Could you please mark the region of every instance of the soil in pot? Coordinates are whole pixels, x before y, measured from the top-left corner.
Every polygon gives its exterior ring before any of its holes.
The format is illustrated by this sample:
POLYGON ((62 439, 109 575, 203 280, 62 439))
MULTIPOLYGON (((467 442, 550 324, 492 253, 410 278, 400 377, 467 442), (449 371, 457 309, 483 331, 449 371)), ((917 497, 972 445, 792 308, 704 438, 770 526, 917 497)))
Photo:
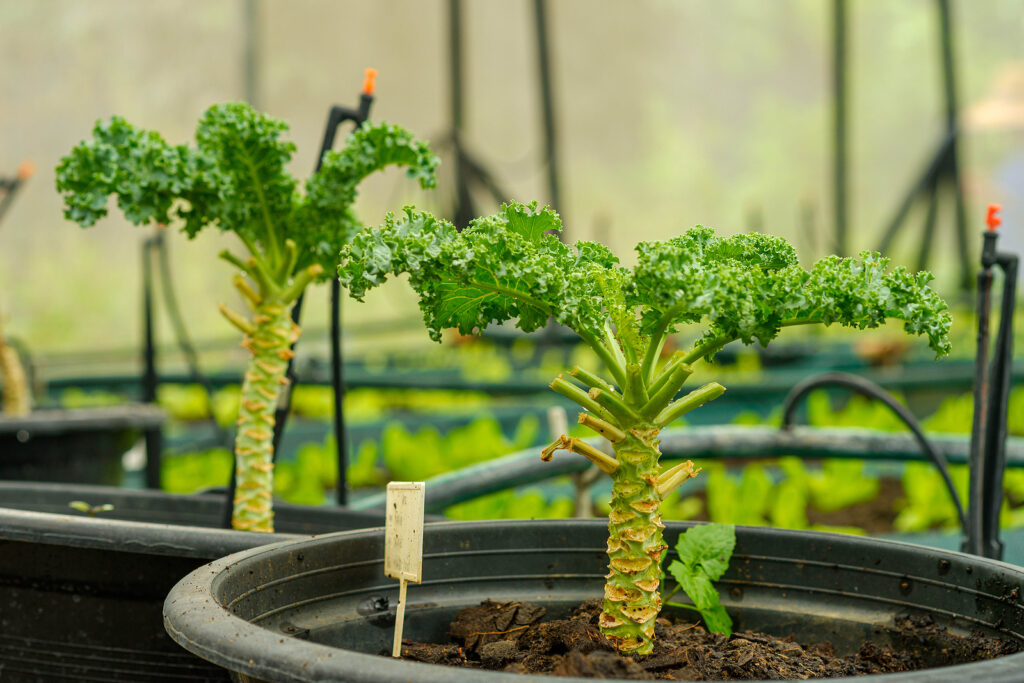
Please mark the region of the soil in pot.
POLYGON ((852 653, 836 653, 831 643, 799 643, 792 639, 745 631, 726 636, 707 632, 700 623, 668 615, 658 619, 656 627, 657 640, 653 654, 640 657, 621 656, 600 633, 597 624, 602 605, 597 599, 582 603, 568 618, 544 621, 545 608, 527 602, 487 602, 461 610, 449 628, 450 643, 430 644, 403 641, 402 656, 407 660, 477 669, 562 676, 640 680, 767 680, 825 678, 910 671, 990 659, 1020 651, 1019 642, 977 634, 957 636, 938 626, 927 616, 898 618, 885 635, 889 646, 867 641, 852 653))

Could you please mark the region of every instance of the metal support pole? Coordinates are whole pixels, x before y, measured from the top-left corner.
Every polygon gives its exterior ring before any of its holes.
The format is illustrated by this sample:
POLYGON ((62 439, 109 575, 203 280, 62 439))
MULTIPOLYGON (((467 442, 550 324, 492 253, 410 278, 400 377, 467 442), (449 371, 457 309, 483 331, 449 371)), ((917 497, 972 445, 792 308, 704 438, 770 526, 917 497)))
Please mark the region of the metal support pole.
POLYGON ((927 267, 927 258, 934 240, 937 196, 947 184, 954 196, 954 218, 956 246, 960 269, 960 286, 962 290, 969 290, 971 285, 971 251, 967 237, 966 204, 959 170, 959 130, 957 120, 957 101, 953 53, 952 25, 949 0, 937 0, 939 47, 942 68, 945 132, 942 141, 902 201, 892 220, 887 226, 876 250, 887 252, 914 202, 928 192, 928 210, 919 251, 919 268, 927 267))
POLYGON ((847 220, 848 216, 847 203, 847 166, 848 162, 847 149, 847 82, 846 78, 847 62, 846 0, 833 0, 833 74, 834 104, 834 150, 833 169, 835 226, 834 245, 835 253, 843 257, 848 253, 847 234, 847 220))
POLYGON ((469 169, 463 146, 462 133, 464 118, 464 75, 462 55, 463 30, 461 4, 461 0, 449 0, 449 54, 450 84, 450 113, 452 129, 452 141, 454 148, 454 167, 456 198, 456 203, 453 220, 457 230, 466 227, 476 214, 469 186, 469 169))
POLYGON ((953 144, 954 133, 944 138, 934 156, 931 157, 907 193, 887 227, 882 238, 876 250, 882 253, 887 253, 900 228, 910 211, 915 201, 930 187, 939 183, 948 154, 949 146, 953 144))
POLYGON ((937 220, 937 213, 939 194, 939 186, 938 177, 934 177, 929 192, 928 206, 923 229, 922 238, 918 259, 917 270, 925 270, 928 263, 934 238, 935 231, 937 220))
POLYGON ((243 61, 244 83, 244 97, 246 102, 254 108, 260 108, 259 71, 259 43, 260 39, 259 8, 259 0, 243 0, 244 24, 244 50, 243 61))
POLYGON ((969 290, 971 282, 971 250, 968 242, 966 208, 959 168, 958 147, 957 96, 954 65, 953 41, 950 4, 949 0, 936 0, 939 19, 940 48, 942 63, 945 124, 950 143, 946 159, 945 178, 952 186, 954 197, 956 238, 960 264, 960 285, 963 290, 969 290))
POLYGON ((557 133, 554 110, 548 33, 546 0, 534 0, 534 9, 537 44, 537 61, 541 99, 543 128, 549 198, 552 206, 562 216, 563 232, 558 235, 562 241, 566 241, 564 207, 561 201, 558 171, 558 156, 557 133))

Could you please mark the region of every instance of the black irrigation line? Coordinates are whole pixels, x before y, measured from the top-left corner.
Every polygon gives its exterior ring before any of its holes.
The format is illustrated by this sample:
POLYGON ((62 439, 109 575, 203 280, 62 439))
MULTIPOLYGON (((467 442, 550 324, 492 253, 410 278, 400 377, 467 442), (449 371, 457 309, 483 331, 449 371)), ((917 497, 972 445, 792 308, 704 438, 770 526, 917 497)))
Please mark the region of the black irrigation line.
MULTIPOLYGON (((154 245, 160 241, 160 232, 143 240, 142 248, 143 318, 142 325, 143 347, 142 360, 143 364, 142 385, 142 402, 156 404, 159 379, 156 364, 155 344, 154 295, 153 269, 150 254, 154 245)), ((162 434, 160 427, 144 430, 146 458, 146 467, 145 478, 147 488, 160 489, 161 466, 162 434)))
MULTIPOLYGON (((341 343, 341 299, 340 284, 336 278, 331 278, 330 299, 330 319, 331 383, 334 389, 333 415, 339 476, 337 490, 337 504, 343 505, 347 504, 346 465, 346 439, 343 407, 344 395, 344 373, 341 343)), ((315 162, 314 174, 320 171, 325 155, 333 149, 338 130, 345 122, 352 122, 355 128, 361 127, 368 119, 373 100, 372 91, 364 91, 360 97, 359 106, 355 109, 334 105, 329 110, 319 153, 315 162)), ((275 462, 290 410, 292 393, 298 380, 295 370, 295 357, 289 360, 286 375, 290 381, 280 400, 275 416, 273 451, 275 462)), ((304 295, 300 295, 292 310, 292 319, 297 326, 300 322, 304 299, 304 295)), ((235 474, 233 470, 229 491, 229 506, 235 489, 235 474)))
MULTIPOLYGON (((143 351, 142 400, 147 403, 156 403, 161 378, 157 366, 157 348, 155 342, 155 280, 153 270, 153 261, 155 257, 161 297, 173 329, 177 347, 185 358, 189 380, 202 386, 206 398, 210 424, 213 434, 212 443, 226 447, 230 445, 231 434, 216 422, 213 409, 215 388, 209 377, 201 371, 197 352, 189 337, 176 295, 176 289, 169 261, 167 241, 164 230, 159 227, 154 234, 143 241, 142 257, 143 303, 143 351)), ((163 443, 161 430, 157 428, 145 431, 146 463, 146 484, 148 488, 160 489, 161 485, 161 466, 163 443)))
POLYGON ((792 429, 796 411, 801 400, 815 389, 831 387, 846 388, 883 403, 887 407, 909 428, 924 453, 939 471, 956 508, 962 531, 966 534, 968 529, 967 518, 961 501, 951 478, 947 460, 929 441, 916 417, 888 392, 876 384, 859 376, 841 372, 828 372, 807 379, 795 385, 785 399, 783 404, 782 429, 787 431, 792 429))
POLYGON ((208 376, 201 371, 197 350, 191 340, 186 327, 177 298, 175 285, 170 266, 169 249, 164 233, 162 231, 155 246, 161 289, 164 305, 173 328, 178 347, 184 356, 189 376, 193 382, 201 385, 204 391, 210 416, 209 420, 214 434, 215 442, 219 445, 229 447, 231 443, 231 434, 216 421, 213 410, 215 389, 208 376))

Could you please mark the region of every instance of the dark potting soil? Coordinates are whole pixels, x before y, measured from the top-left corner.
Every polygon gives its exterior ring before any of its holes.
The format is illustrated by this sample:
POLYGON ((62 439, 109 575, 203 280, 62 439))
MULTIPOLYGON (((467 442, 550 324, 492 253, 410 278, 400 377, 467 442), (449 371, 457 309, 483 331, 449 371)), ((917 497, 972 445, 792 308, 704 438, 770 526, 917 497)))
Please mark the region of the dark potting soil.
POLYGON ((657 640, 651 656, 622 656, 599 632, 597 621, 602 607, 598 600, 584 602, 570 618, 543 622, 545 608, 533 604, 488 602, 461 610, 450 628, 451 644, 426 644, 403 641, 402 656, 408 660, 486 670, 611 679, 650 680, 767 680, 823 678, 908 671, 988 659, 1017 652, 1021 648, 1017 642, 975 634, 967 637, 953 635, 927 618, 897 618, 893 628, 897 649, 888 649, 866 641, 854 655, 838 657, 829 643, 801 644, 790 638, 778 638, 761 633, 739 632, 729 638, 705 631, 699 623, 658 618, 655 630, 657 640))

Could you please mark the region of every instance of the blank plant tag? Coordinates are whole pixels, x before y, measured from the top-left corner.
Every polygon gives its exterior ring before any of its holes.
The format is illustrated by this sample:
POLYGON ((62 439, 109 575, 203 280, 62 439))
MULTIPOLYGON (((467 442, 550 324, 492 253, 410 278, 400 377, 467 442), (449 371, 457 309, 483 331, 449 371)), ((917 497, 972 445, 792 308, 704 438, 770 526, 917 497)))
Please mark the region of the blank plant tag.
POLYGON ((424 516, 425 484, 421 482, 392 482, 387 485, 386 500, 385 562, 384 573, 388 577, 420 584, 422 578, 422 549, 424 516))
POLYGON ((425 484, 421 482, 392 482, 387 485, 386 502, 385 546, 384 575, 400 580, 399 602, 397 606, 393 650, 393 657, 400 657, 407 587, 408 582, 420 583, 422 579, 422 550, 425 496, 425 484))

